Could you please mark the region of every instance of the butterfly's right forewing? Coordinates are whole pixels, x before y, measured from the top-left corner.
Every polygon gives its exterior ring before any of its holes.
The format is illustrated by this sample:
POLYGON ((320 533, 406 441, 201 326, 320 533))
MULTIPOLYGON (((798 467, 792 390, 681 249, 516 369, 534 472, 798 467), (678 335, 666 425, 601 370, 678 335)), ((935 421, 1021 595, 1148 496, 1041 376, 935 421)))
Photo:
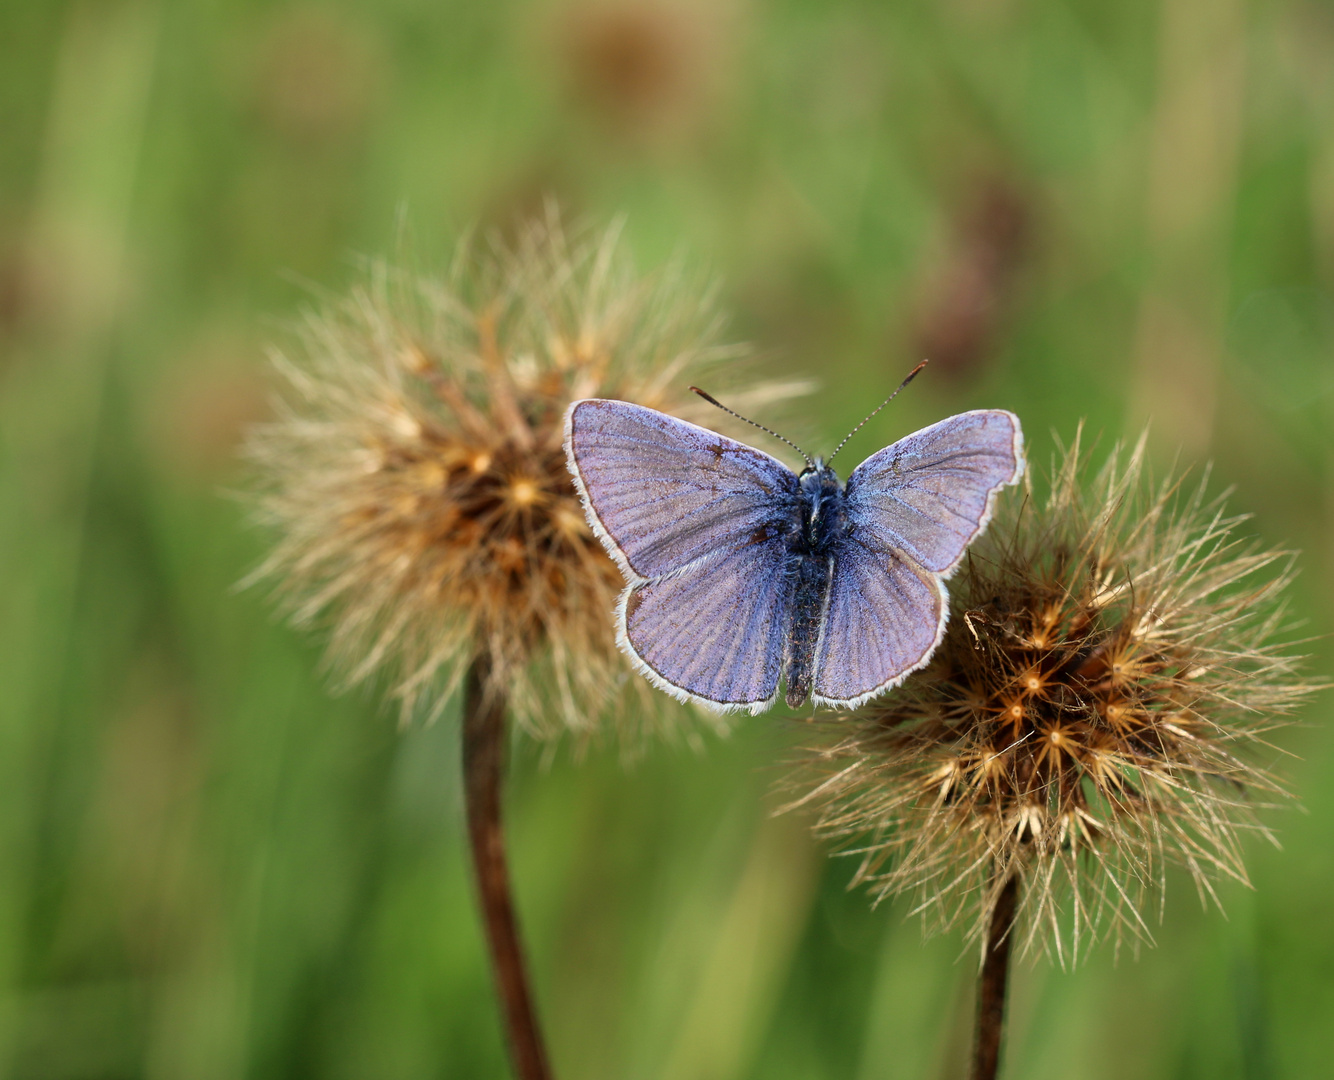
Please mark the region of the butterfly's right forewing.
POLYGON ((591 399, 576 402, 567 413, 566 447, 569 466, 607 549, 636 577, 647 579, 676 571, 703 556, 754 545, 767 539, 775 517, 797 506, 798 482, 794 473, 776 459, 743 444, 656 411, 622 401, 591 399))
POLYGON ((574 403, 566 416, 566 447, 569 464, 595 530, 630 581, 621 599, 618 626, 620 642, 646 676, 666 691, 724 709, 765 707, 776 694, 791 599, 785 576, 789 530, 800 527, 798 478, 776 459, 711 431, 627 402, 590 399, 574 403))

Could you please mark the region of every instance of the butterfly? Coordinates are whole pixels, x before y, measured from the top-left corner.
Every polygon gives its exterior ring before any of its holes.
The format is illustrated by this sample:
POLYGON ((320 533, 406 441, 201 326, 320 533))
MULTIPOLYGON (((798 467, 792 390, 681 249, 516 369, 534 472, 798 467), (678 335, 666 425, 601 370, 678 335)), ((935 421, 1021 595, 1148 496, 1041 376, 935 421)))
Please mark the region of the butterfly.
POLYGON ((572 403, 565 416, 565 454, 590 525, 627 580, 615 612, 618 645, 655 687, 718 711, 762 712, 776 703, 783 680, 788 706, 855 707, 892 688, 927 663, 943 637, 949 611, 945 579, 957 568, 967 547, 987 526, 998 491, 1019 481, 1025 465, 1019 418, 1005 410, 966 411, 920 430, 869 456, 842 485, 827 461, 807 458, 801 474, 760 450, 649 408, 618 400, 582 399, 572 403))

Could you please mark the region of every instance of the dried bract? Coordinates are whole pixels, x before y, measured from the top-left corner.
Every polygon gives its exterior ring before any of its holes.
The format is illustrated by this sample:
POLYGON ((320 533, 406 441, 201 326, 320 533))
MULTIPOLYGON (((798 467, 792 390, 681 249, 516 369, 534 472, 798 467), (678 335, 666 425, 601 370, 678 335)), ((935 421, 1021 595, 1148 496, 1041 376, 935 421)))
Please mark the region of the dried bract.
POLYGON ((1025 949, 1041 942, 1063 962, 1093 937, 1151 941, 1144 908, 1149 890, 1160 890, 1166 863, 1184 864, 1205 899, 1220 876, 1246 881, 1240 838, 1248 831, 1270 836, 1255 812, 1282 791, 1256 762, 1264 736, 1316 687, 1297 673, 1298 659, 1276 640, 1282 621, 1281 592, 1291 579, 1290 558, 1241 540, 1220 499, 1207 500, 1203 483, 1186 492, 1180 481, 1146 484, 1143 441, 1131 453, 1116 452, 1090 483, 1077 443, 1057 470, 1045 506, 1016 494, 1003 502, 989 532, 973 547, 952 584, 952 616, 944 642, 930 665, 886 700, 826 728, 831 744, 816 753, 817 778, 796 802, 822 807, 818 830, 860 856, 858 876, 879 898, 902 892, 913 894, 930 930, 964 922, 973 941, 984 941, 996 900, 1012 875, 1021 887, 1016 932, 1025 949))
MULTIPOLYGON (((647 280, 634 275, 613 231, 568 238, 553 214, 529 225, 510 244, 464 245, 445 280, 375 267, 367 283, 341 303, 306 319, 295 349, 275 357, 288 386, 277 419, 252 431, 245 452, 260 472, 259 518, 277 533, 277 545, 253 577, 278 581, 286 610, 297 624, 328 624, 330 666, 347 685, 386 671, 405 717, 436 713, 474 661, 504 694, 514 718, 530 733, 591 732, 610 704, 640 690, 615 647, 610 615, 623 582, 586 523, 561 450, 564 411, 572 400, 589 396, 616 397, 686 414, 701 408, 685 386, 738 352, 717 345, 719 325, 710 297, 671 269, 647 280)), ((657 701, 617 710, 633 724, 663 720, 657 701)), ((769 386, 751 397, 780 396, 785 388, 769 386)))

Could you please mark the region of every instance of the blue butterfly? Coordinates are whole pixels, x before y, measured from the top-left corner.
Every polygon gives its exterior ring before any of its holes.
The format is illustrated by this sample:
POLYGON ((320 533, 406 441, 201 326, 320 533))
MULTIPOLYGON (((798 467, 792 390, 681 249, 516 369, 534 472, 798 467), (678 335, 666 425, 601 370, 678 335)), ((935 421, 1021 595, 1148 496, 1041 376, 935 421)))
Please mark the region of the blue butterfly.
POLYGON ((676 697, 718 710, 760 712, 774 705, 785 678, 787 703, 853 708, 898 684, 927 663, 942 639, 949 613, 945 579, 958 567, 967 546, 986 528, 998 490, 1019 480, 1025 467, 1020 420, 1007 410, 977 410, 948 417, 873 454, 852 472, 845 487, 823 459, 810 460, 799 475, 765 452, 648 408, 617 400, 585 399, 572 403, 565 418, 565 452, 590 525, 627 579, 615 613, 618 644, 653 684, 676 697))

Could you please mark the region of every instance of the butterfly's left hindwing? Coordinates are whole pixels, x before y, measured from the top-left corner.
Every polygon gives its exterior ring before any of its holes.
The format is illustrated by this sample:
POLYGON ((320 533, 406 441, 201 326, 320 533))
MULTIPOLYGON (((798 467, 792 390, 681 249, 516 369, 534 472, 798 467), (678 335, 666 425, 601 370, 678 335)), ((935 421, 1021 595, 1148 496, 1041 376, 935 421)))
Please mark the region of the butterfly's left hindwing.
POLYGON ((566 417, 566 456, 592 525, 630 581, 617 606, 618 641, 642 673, 666 692, 718 709, 759 711, 771 705, 777 692, 790 604, 784 578, 788 534, 800 525, 797 477, 778 460, 733 440, 650 409, 619 401, 589 399, 573 403, 566 417))
POLYGON ((921 568, 891 549, 874 550, 850 536, 841 544, 835 557, 828 604, 815 658, 813 697, 818 704, 852 709, 887 690, 927 663, 942 638, 947 616, 948 596, 940 577, 921 568))

